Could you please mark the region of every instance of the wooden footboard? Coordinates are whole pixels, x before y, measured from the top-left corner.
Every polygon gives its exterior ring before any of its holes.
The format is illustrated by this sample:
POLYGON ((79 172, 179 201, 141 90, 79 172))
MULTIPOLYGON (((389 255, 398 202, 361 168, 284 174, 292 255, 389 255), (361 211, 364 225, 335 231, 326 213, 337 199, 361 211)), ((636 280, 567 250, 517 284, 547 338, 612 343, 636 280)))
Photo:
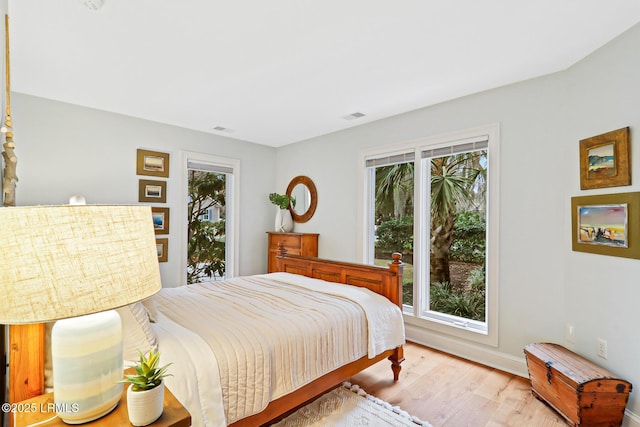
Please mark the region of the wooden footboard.
MULTIPOLYGON (((404 360, 402 347, 379 354, 376 358, 370 359, 366 356, 329 373, 321 377, 297 390, 269 403, 269 405, 261 412, 252 416, 244 418, 230 425, 230 427, 253 427, 262 425, 282 415, 287 413, 313 399, 325 392, 337 386, 357 373, 374 364, 385 359, 392 360, 392 366, 397 366, 397 372, 399 375, 400 367, 400 363, 404 360)), ((397 380, 395 376, 396 372, 394 368, 394 378, 397 380)))
MULTIPOLYGON (((338 283, 344 283, 367 288, 386 297, 402 308, 402 280, 403 266, 401 260, 401 254, 393 253, 393 259, 388 268, 320 259, 287 254, 285 249, 280 245, 278 251, 277 259, 278 271, 294 273, 338 283)), ((387 351, 372 359, 365 356, 325 375, 297 390, 271 402, 262 412, 230 424, 234 427, 247 426, 258 426, 266 423, 290 411, 338 385, 352 376, 370 366, 384 359, 390 360, 394 381, 398 381, 402 361, 404 361, 402 345, 395 349, 387 351)))

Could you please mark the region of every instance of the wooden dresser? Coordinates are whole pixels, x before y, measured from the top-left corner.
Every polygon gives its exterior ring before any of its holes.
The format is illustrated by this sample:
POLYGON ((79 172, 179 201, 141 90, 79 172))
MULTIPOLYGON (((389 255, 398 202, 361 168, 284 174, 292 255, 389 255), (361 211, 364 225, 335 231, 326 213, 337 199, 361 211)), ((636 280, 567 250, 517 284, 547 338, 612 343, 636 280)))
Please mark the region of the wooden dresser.
POLYGON ((319 234, 315 233, 305 233, 267 232, 268 236, 268 273, 276 271, 276 252, 279 242, 282 242, 284 247, 289 254, 318 257, 318 238, 319 234))

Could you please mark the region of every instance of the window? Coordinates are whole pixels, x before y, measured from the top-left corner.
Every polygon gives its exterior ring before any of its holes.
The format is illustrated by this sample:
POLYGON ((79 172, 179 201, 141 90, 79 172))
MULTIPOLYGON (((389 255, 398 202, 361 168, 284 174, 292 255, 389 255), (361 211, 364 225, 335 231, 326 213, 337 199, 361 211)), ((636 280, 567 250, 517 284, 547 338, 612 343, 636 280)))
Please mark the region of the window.
POLYGON ((367 160, 367 166, 371 183, 371 206, 369 242, 370 252, 368 262, 383 266, 388 263, 393 252, 399 252, 403 254, 403 260, 405 264, 403 282, 403 303, 407 306, 413 306, 413 254, 414 206, 413 208, 415 171, 414 162, 415 157, 413 152, 408 152, 367 160))
POLYGON ((366 263, 387 264, 392 252, 402 252, 405 265, 403 281, 403 302, 406 321, 415 325, 448 333, 491 344, 497 344, 497 257, 492 257, 497 248, 497 222, 498 126, 494 125, 446 136, 428 138, 402 145, 373 150, 362 155, 365 174, 363 194, 366 205, 364 223, 364 258, 366 263))
POLYGON ((227 159, 196 153, 184 153, 185 183, 186 200, 185 213, 187 228, 185 258, 186 284, 194 283, 205 280, 212 280, 228 278, 237 275, 237 266, 235 261, 237 257, 237 196, 236 191, 239 162, 233 159, 227 159))

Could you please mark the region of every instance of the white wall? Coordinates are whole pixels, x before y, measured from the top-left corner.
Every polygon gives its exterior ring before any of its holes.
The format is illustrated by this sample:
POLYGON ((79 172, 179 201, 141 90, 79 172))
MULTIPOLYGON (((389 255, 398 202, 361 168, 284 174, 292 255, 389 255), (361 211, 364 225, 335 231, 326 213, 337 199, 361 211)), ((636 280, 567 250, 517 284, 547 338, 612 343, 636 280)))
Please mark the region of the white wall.
POLYGON ((276 152, 273 148, 106 112, 76 106, 17 93, 13 93, 11 98, 19 180, 16 192, 17 205, 54 204, 67 204, 71 195, 82 194, 91 204, 138 204, 138 180, 151 178, 136 175, 136 148, 143 148, 170 153, 170 175, 167 186, 167 203, 160 206, 170 207, 169 262, 160 264, 163 286, 177 286, 182 278, 182 240, 186 238, 186 218, 180 218, 181 204, 186 201, 181 184, 181 150, 203 153, 240 160, 240 205, 239 268, 240 274, 253 274, 266 272, 266 231, 273 226, 273 210, 267 196, 274 188, 276 152))
MULTIPOLYGON (((357 161, 360 150, 498 122, 501 126, 500 241, 500 287, 499 346, 492 348, 432 333, 427 344, 526 375, 523 347, 530 342, 549 341, 561 343, 635 384, 640 384, 640 372, 637 368, 640 352, 638 304, 640 300, 640 261, 574 252, 571 248, 570 202, 572 196, 612 192, 640 191, 640 152, 634 140, 640 124, 640 84, 640 58, 636 53, 640 40, 640 26, 636 26, 616 40, 564 72, 485 92, 278 149, 277 185, 283 189, 294 175, 303 174, 310 176, 317 186, 319 203, 315 216, 307 224, 296 224, 296 231, 319 232, 319 256, 358 261, 357 231, 359 226, 357 161), (578 140, 630 125, 632 136, 632 173, 634 185, 606 190, 579 191, 578 140), (597 338, 608 340, 609 358, 605 360, 596 357, 597 338), (568 321, 576 327, 576 345, 564 342, 564 328, 568 321)), ((628 408, 640 414, 640 398, 632 393, 628 408)))
MULTIPOLYGON (((608 360, 602 363, 613 371, 627 377, 636 387, 636 391, 631 396, 631 408, 636 414, 640 414, 640 398, 637 387, 640 383, 640 371, 637 367, 640 356, 640 311, 637 306, 640 299, 640 260, 635 260, 572 252, 567 247, 563 260, 565 265, 563 282, 566 296, 565 313, 566 321, 576 325, 576 347, 595 358, 597 337, 608 341, 608 360)), ((638 77, 640 73, 640 57, 636 54, 640 41, 640 25, 611 43, 570 70, 569 95, 571 99, 569 119, 572 140, 580 139, 627 126, 631 126, 631 145, 632 187, 579 191, 579 179, 577 175, 567 176, 575 195, 586 195, 632 191, 640 191, 640 88, 638 77)), ((578 170, 578 160, 576 156, 572 160, 572 170, 578 170)), ((630 212, 636 216, 640 213, 630 212)))

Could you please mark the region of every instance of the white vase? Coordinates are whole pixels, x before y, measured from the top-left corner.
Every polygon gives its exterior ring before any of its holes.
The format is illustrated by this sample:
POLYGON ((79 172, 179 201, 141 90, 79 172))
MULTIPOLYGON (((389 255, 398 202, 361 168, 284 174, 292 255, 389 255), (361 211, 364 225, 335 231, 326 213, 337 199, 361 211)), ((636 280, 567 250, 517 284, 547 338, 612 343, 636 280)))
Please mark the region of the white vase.
POLYGON ((293 229, 293 222, 292 218, 291 213, 288 209, 280 209, 278 208, 276 213, 275 224, 275 232, 291 232, 293 229))
POLYGON ((164 380, 160 385, 150 390, 138 391, 133 391, 131 384, 127 390, 127 404, 129 420, 133 426, 145 426, 150 424, 157 420, 162 415, 164 402, 164 380))

